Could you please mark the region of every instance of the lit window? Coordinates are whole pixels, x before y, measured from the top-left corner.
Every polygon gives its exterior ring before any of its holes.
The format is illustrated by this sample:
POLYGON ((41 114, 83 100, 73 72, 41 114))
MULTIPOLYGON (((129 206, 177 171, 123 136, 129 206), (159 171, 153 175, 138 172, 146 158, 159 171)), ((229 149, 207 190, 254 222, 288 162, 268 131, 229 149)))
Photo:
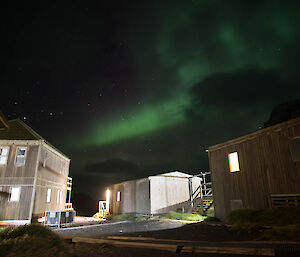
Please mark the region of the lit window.
POLYGON ((60 204, 61 203, 62 195, 62 190, 58 190, 57 193, 57 204, 60 204))
POLYGON ((292 156, 292 160, 295 162, 300 161, 300 138, 295 138, 291 140, 289 145, 290 147, 291 154, 292 156))
POLYGON ((47 189, 47 198, 46 199, 47 203, 50 203, 51 199, 51 189, 47 189))
POLYGON ((26 148, 24 147, 18 147, 17 150, 16 163, 17 165, 21 165, 25 164, 25 160, 26 148))
POLYGON ((121 200, 121 192, 119 190, 117 193, 117 201, 120 202, 121 200))
POLYGON ((10 202, 18 202, 20 197, 20 187, 12 187, 11 189, 11 193, 10 202))
POLYGON ((229 166, 230 172, 235 172, 240 171, 239 165, 238 154, 237 152, 233 152, 233 153, 228 154, 229 166))
POLYGON ((0 150, 0 165, 6 165, 7 163, 8 155, 9 151, 9 147, 1 147, 0 150))

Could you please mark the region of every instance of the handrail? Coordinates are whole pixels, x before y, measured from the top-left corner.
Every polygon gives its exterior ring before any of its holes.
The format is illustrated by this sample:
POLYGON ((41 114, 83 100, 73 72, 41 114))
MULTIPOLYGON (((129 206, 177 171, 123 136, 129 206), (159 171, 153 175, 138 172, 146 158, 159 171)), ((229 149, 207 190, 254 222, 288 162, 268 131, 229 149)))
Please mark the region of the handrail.
POLYGON ((67 179, 67 190, 72 190, 72 179, 73 178, 69 177, 67 179))
POLYGON ((198 176, 209 175, 212 173, 208 171, 206 172, 200 173, 193 176, 197 176, 198 178, 198 176))
POLYGON ((194 197, 194 195, 198 195, 200 193, 201 189, 201 185, 199 186, 198 186, 196 190, 193 192, 192 197, 194 197), (199 192, 198 193, 198 191, 199 191, 199 192))
POLYGON ((194 192, 192 192, 191 197, 191 205, 193 206, 195 201, 199 198, 203 199, 203 197, 213 196, 212 195, 212 182, 206 182, 206 178, 205 180, 206 175, 210 175, 212 173, 208 172, 205 172, 201 173, 194 176, 201 177, 202 177, 202 179, 199 186, 198 186, 194 192))

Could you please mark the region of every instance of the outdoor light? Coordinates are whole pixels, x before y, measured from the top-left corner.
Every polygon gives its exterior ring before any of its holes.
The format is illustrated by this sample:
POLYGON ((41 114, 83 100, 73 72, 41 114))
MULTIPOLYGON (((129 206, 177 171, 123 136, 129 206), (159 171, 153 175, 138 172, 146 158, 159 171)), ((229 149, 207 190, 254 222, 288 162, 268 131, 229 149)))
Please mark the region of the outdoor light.
POLYGON ((108 188, 106 191, 106 210, 109 211, 109 205, 110 195, 110 191, 108 188))

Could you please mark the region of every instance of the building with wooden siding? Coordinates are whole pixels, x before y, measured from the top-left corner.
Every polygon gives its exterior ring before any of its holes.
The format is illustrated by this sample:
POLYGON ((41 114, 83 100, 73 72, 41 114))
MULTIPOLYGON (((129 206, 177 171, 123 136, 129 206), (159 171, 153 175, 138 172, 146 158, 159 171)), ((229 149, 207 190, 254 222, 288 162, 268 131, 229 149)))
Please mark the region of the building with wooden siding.
POLYGON ((31 222, 32 218, 41 217, 46 210, 65 210, 65 207, 72 208, 70 201, 71 191, 72 179, 68 177, 70 159, 54 147, 19 119, 7 121, 1 112, 0 114, 0 220, 14 220, 26 223, 31 222))
POLYGON ((216 217, 225 220, 226 216, 231 210, 245 208, 266 209, 278 206, 291 206, 300 205, 300 118, 296 118, 255 132, 226 142, 209 147, 208 152, 216 217))

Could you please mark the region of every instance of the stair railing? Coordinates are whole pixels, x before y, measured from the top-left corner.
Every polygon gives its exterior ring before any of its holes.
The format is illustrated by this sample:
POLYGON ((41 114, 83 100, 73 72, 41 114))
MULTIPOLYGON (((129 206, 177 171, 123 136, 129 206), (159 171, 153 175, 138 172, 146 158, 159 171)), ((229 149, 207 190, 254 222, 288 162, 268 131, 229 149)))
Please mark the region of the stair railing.
POLYGON ((207 199, 212 197, 212 190, 211 185, 212 183, 207 181, 210 181, 209 177, 206 176, 210 176, 210 172, 204 172, 194 176, 200 177, 201 179, 200 185, 198 186, 194 192, 192 192, 192 186, 190 189, 192 193, 190 197, 191 207, 192 208, 197 205, 200 206, 202 214, 203 213, 205 212, 204 207, 205 209, 204 203, 207 199))

